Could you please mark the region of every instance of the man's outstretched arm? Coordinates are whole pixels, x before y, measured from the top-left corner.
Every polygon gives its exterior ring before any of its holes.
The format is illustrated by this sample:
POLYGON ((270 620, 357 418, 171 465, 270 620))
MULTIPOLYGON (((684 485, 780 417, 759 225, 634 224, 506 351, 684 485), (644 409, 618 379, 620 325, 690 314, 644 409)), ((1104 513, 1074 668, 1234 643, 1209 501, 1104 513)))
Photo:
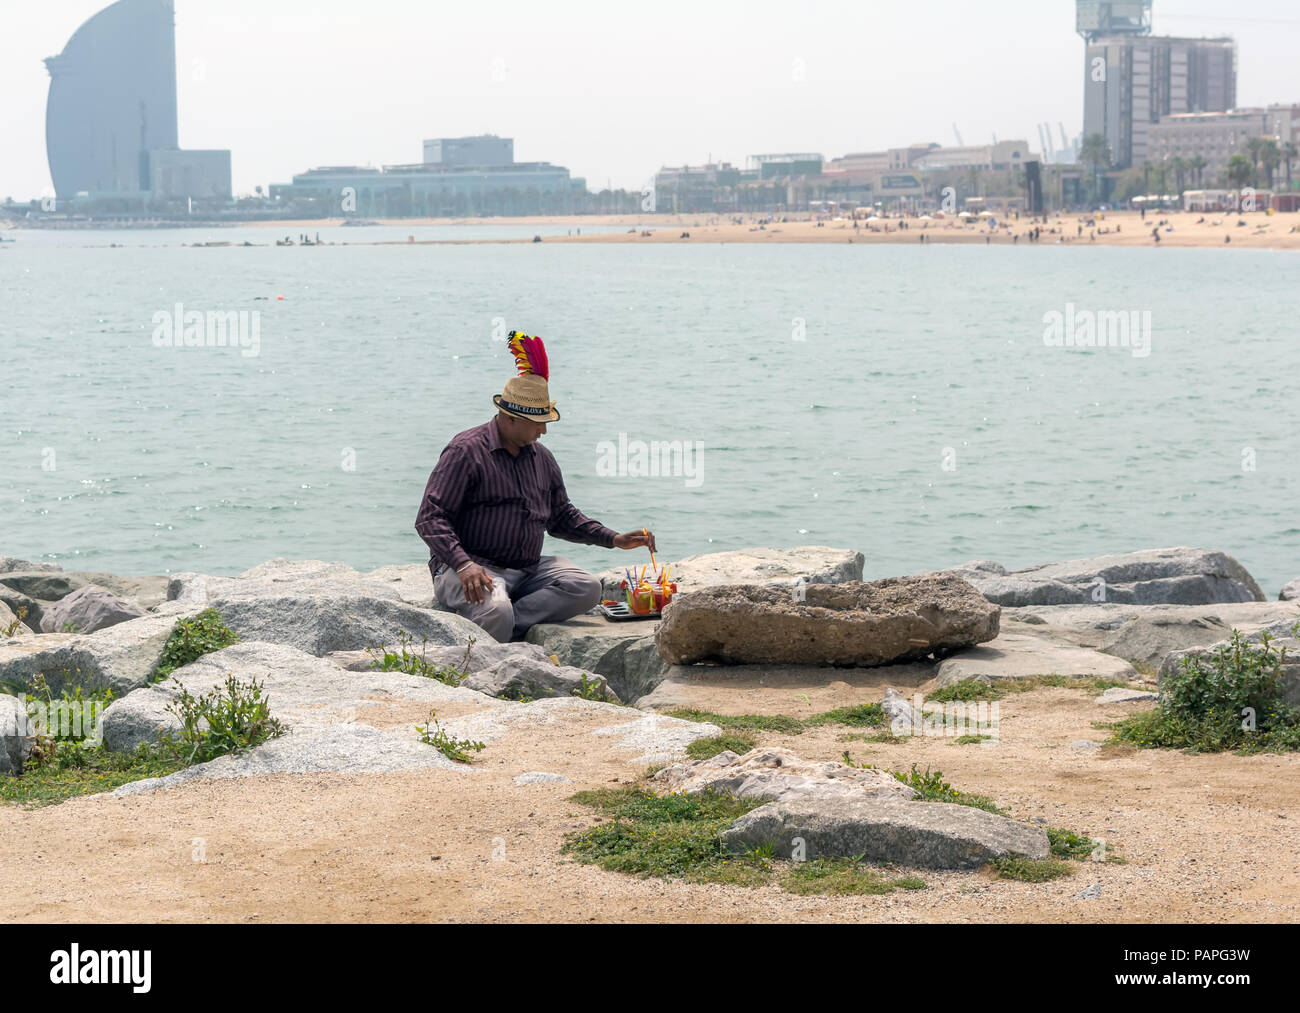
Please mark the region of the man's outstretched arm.
POLYGON ((653 534, 645 530, 621 534, 586 516, 569 500, 562 481, 557 480, 552 487, 552 509, 547 531, 553 536, 582 544, 598 545, 607 548, 631 549, 643 546, 648 547, 652 552, 657 551, 653 534))

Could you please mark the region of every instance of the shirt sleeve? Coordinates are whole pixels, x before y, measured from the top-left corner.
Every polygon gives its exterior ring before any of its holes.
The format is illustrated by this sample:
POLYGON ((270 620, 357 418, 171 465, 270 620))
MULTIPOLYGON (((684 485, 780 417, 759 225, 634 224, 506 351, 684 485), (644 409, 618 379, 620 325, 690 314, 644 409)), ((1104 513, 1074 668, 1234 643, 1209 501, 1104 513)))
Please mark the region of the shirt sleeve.
POLYGON ((547 529, 549 534, 575 543, 595 545, 612 549, 617 532, 584 515, 568 498, 566 489, 556 467, 551 486, 551 514, 547 529))
POLYGON ((415 530, 428 546, 434 558, 457 570, 472 559, 461 545, 451 520, 459 511, 474 480, 473 468, 468 455, 461 447, 448 446, 443 452, 429 479, 415 525, 415 530))

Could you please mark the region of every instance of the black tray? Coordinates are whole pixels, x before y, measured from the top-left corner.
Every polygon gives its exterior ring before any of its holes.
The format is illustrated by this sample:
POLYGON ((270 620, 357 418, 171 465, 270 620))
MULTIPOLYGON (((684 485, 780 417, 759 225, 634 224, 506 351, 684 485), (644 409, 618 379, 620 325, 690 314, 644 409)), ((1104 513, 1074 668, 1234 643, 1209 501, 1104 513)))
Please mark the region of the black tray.
POLYGON ((660 619, 663 613, 656 612, 641 614, 632 612, 626 602, 610 605, 600 604, 599 610, 607 620, 615 622, 623 622, 660 619))

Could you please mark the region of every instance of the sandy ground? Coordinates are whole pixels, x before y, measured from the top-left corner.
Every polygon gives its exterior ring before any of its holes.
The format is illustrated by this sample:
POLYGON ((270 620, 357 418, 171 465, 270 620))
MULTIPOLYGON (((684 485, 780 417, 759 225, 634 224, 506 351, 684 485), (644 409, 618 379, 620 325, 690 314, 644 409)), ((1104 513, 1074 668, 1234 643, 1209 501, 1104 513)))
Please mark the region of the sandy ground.
MULTIPOLYGON (((356 776, 278 775, 245 780, 190 782, 169 791, 82 799, 43 809, 0 808, 0 922, 204 921, 397 921, 974 922, 1069 921, 1252 922, 1300 920, 1300 756, 1200 756, 1112 747, 1084 751, 1070 743, 1107 737, 1092 724, 1146 704, 1101 707, 1083 690, 1045 688, 1001 701, 999 744, 958 746, 949 739, 914 739, 887 745, 842 738, 853 730, 827 726, 797 736, 760 734, 762 744, 787 746, 806 758, 837 759, 846 748, 855 760, 898 769, 936 767, 961 790, 988 794, 1017 817, 1102 837, 1125 863, 1081 863, 1071 878, 1036 885, 992 879, 987 873, 919 872, 928 889, 864 898, 798 897, 771 887, 752 889, 644 880, 567 862, 559 853, 564 833, 592 825, 593 812, 566 800, 575 790, 635 782, 646 766, 630 752, 592 746, 591 730, 618 721, 603 711, 520 730, 490 744, 470 770, 356 776), (576 783, 516 786, 511 778, 527 770, 561 773, 576 783), (1074 895, 1098 883, 1100 899, 1082 900, 1074 895)), ((878 700, 887 684, 910 690, 925 675, 922 666, 829 674, 823 685, 764 685, 720 678, 701 683, 696 703, 722 712, 812 714, 831 706, 878 700)), ((394 708, 384 723, 413 721, 418 715, 394 708)))
MULTIPOLYGON (((477 219, 416 219, 386 220, 381 223, 395 227, 443 225, 531 225, 562 226, 577 231, 590 226, 623 226, 626 232, 545 237, 547 243, 896 243, 919 243, 924 233, 927 242, 1039 246, 1108 246, 1149 247, 1157 245, 1152 232, 1162 221, 1160 247, 1231 248, 1300 250, 1300 213, 1247 215, 1164 212, 1148 214, 1145 222, 1138 212, 1108 212, 1094 219, 1076 214, 1052 215, 1035 245, 1025 238, 1032 224, 1026 219, 1012 221, 992 230, 980 223, 963 224, 952 218, 924 222, 910 218, 902 231, 896 218, 869 225, 859 221, 856 231, 851 221, 794 220, 763 225, 756 216, 716 215, 600 216, 477 219)), ((257 223, 285 230, 309 230, 342 224, 342 219, 329 221, 257 223)), ((348 245, 370 245, 365 229, 358 229, 348 245)), ((529 239, 507 240, 459 240, 454 242, 520 243, 529 239)), ((408 244, 385 241, 381 245, 427 245, 445 241, 425 241, 408 244)))

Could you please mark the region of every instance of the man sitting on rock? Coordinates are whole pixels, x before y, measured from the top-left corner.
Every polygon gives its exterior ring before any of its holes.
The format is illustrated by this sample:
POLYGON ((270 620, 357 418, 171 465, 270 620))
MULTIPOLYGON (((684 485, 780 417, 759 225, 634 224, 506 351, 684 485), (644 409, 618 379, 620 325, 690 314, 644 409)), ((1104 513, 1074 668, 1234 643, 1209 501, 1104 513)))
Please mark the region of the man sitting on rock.
POLYGON ((509 341, 520 371, 493 400, 499 415, 485 424, 456 435, 444 449, 427 485, 414 528, 430 548, 435 595, 440 604, 474 622, 502 643, 522 639, 534 624, 565 621, 596 606, 601 600, 601 581, 561 556, 540 556, 545 533, 576 543, 622 548, 656 547, 653 534, 646 531, 619 534, 582 514, 568 499, 556 458, 537 441, 560 416, 548 392, 549 370, 543 340, 512 332, 509 341))

